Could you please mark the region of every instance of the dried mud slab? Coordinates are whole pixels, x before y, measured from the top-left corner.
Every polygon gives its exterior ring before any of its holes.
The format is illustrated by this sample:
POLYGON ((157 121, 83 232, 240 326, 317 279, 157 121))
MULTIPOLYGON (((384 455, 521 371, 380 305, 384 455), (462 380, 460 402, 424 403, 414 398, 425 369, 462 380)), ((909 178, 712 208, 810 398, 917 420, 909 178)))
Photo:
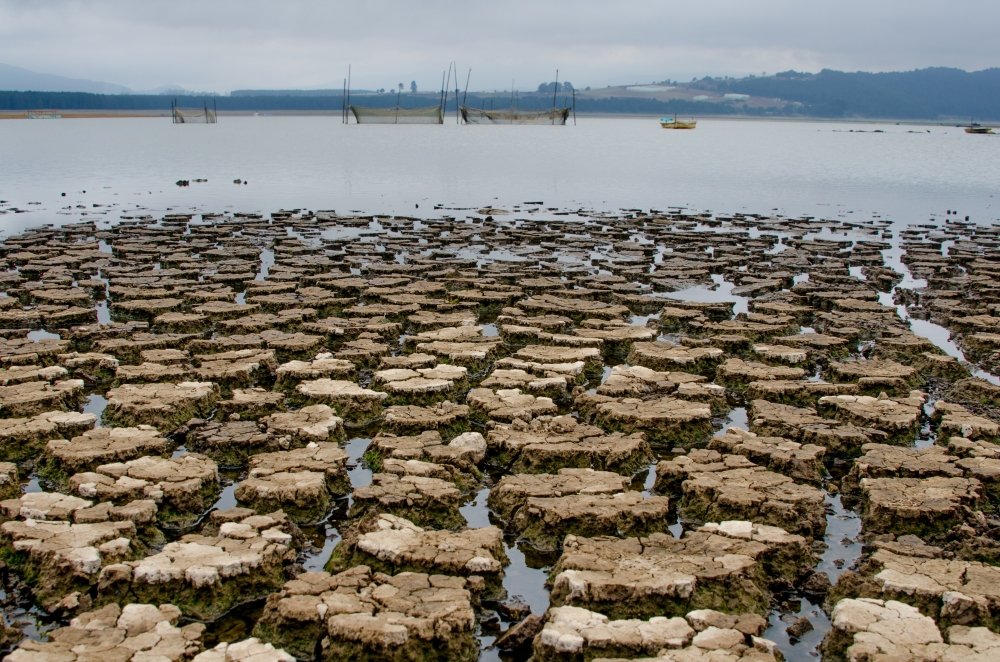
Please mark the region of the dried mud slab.
POLYGON ((975 521, 971 511, 980 507, 984 492, 981 484, 978 480, 961 477, 932 476, 925 478, 865 478, 860 481, 860 511, 865 531, 875 533, 913 534, 933 540, 949 533, 952 529, 970 521, 975 521))
POLYGON ((630 659, 661 654, 660 658, 651 657, 647 659, 779 660, 781 656, 775 643, 760 637, 766 626, 766 620, 754 614, 730 615, 711 610, 695 610, 682 617, 652 617, 648 619, 610 619, 602 614, 577 607, 565 606, 552 608, 547 612, 544 626, 533 642, 533 659, 542 662, 572 659, 604 659, 619 656, 630 659))
POLYGON ((382 429, 397 435, 416 434, 429 430, 437 430, 444 439, 450 439, 469 430, 470 406, 446 401, 429 406, 401 405, 386 407, 382 429))
POLYGON ((812 483, 820 482, 825 472, 822 462, 827 449, 814 444, 803 444, 780 437, 761 436, 738 428, 729 428, 724 434, 713 437, 708 445, 708 449, 717 450, 721 453, 742 455, 754 463, 797 480, 812 483))
POLYGON ((434 477, 375 473, 369 486, 356 488, 352 494, 353 502, 349 515, 353 518, 361 517, 368 513, 387 513, 406 518, 420 526, 444 529, 455 529, 464 525, 465 519, 458 510, 462 503, 460 490, 449 480, 434 477))
POLYGON ((818 415, 815 409, 804 407, 798 407, 762 400, 752 400, 749 414, 750 430, 760 435, 784 437, 801 443, 810 443, 826 447, 829 456, 850 457, 859 455, 864 444, 888 440, 889 435, 882 431, 844 423, 818 415))
POLYGON ((20 495, 21 491, 20 483, 18 475, 17 465, 11 462, 0 462, 0 500, 15 498, 20 495))
POLYGON ((361 565, 389 574, 407 571, 468 577, 477 576, 484 578, 487 587, 486 592, 494 598, 501 597, 503 570, 508 563, 503 544, 503 531, 493 526, 455 531, 425 529, 404 518, 382 513, 362 526, 361 530, 353 530, 339 543, 326 567, 329 572, 337 572, 361 565))
POLYGON ((456 399, 468 389, 468 371, 466 367, 443 364, 429 368, 390 368, 375 372, 372 378, 373 384, 390 394, 386 402, 393 404, 425 404, 456 399))
POLYGON ((477 388, 469 391, 467 398, 472 418, 484 423, 491 420, 506 422, 517 420, 529 420, 537 416, 550 415, 557 413, 558 407, 550 398, 534 396, 516 389, 503 389, 495 391, 484 388, 477 388))
POLYGON ((629 434, 642 432, 650 445, 656 447, 693 446, 705 441, 711 435, 713 414, 711 405, 703 402, 695 402, 669 396, 648 399, 630 398, 615 398, 598 395, 583 394, 575 400, 584 418, 608 431, 629 434))
POLYGON ((233 389, 231 398, 217 401, 219 414, 225 419, 234 417, 247 420, 258 420, 277 412, 284 410, 285 395, 279 392, 269 391, 260 387, 253 387, 245 389, 233 389))
POLYGON ((124 462, 148 455, 163 455, 173 449, 174 444, 151 425, 143 425, 135 427, 94 428, 70 439, 55 439, 47 442, 39 471, 46 479, 58 483, 64 483, 68 476, 84 471, 92 471, 99 465, 117 462, 124 462))
POLYGON ((384 660, 388 662, 423 659, 444 659, 471 662, 479 657, 479 647, 474 636, 475 620, 471 595, 463 578, 408 572, 391 575, 374 572, 367 566, 357 566, 340 574, 305 573, 286 583, 280 591, 270 595, 254 631, 255 636, 282 648, 302 659, 311 659, 318 647, 322 660, 384 660))
POLYGON ((746 361, 736 358, 729 358, 718 367, 715 377, 717 382, 738 394, 745 392, 751 382, 783 380, 802 380, 806 375, 805 370, 801 368, 788 366, 775 366, 760 362, 746 361))
POLYGON ((592 538, 568 536, 564 542, 562 554, 552 569, 552 606, 570 605, 597 611, 615 619, 683 615, 694 609, 715 609, 733 613, 768 614, 771 586, 779 587, 795 581, 812 564, 810 547, 806 540, 776 527, 733 521, 707 525, 687 533, 680 539, 661 533, 639 538, 596 537, 592 538))
POLYGON ((36 458, 40 453, 46 441, 80 435, 93 428, 97 419, 95 415, 90 413, 48 411, 26 418, 0 418, 0 460, 5 461, 21 462, 36 458))
POLYGON ((961 405, 954 403, 939 400, 933 404, 935 410, 933 418, 937 426, 939 439, 946 441, 954 437, 960 437, 966 439, 996 443, 1000 442, 1000 423, 987 417, 977 415, 961 405))
POLYGON ((670 521, 670 502, 665 496, 645 496, 636 490, 610 494, 571 494, 555 497, 529 497, 512 515, 506 524, 506 529, 518 536, 519 540, 539 551, 552 552, 559 550, 566 535, 571 534, 585 536, 614 535, 641 536, 666 531, 670 521))
POLYGON ((285 450, 306 443, 291 435, 280 434, 267 430, 263 425, 251 420, 231 420, 224 422, 207 421, 194 419, 176 433, 184 442, 184 446, 188 450, 206 455, 223 467, 244 467, 252 455, 263 452, 285 450))
POLYGON ((354 377, 356 370, 355 364, 347 360, 334 358, 331 353, 323 353, 308 361, 295 360, 279 365, 276 371, 276 388, 291 392, 301 382, 324 378, 331 379, 348 379, 354 377))
POLYGON ((830 381, 837 382, 855 382, 864 392, 894 391, 904 394, 919 383, 919 377, 917 369, 888 359, 874 359, 865 361, 857 360, 851 360, 840 362, 832 362, 829 367, 830 381))
POLYGON ((223 642, 210 649, 198 654, 193 658, 193 662, 295 662, 296 658, 283 650, 275 647, 271 644, 262 642, 256 638, 252 637, 236 642, 223 642))
POLYGON ((656 488, 658 492, 673 495, 680 494, 678 507, 682 517, 693 522, 732 520, 747 520, 780 527, 813 539, 821 537, 826 527, 825 506, 823 492, 814 487, 797 483, 791 478, 756 465, 742 455, 724 455, 714 450, 692 450, 689 454, 656 464, 656 488))
POLYGON ((85 595, 97 584, 102 567, 142 555, 143 545, 138 541, 137 525, 149 524, 155 517, 157 507, 150 501, 134 502, 118 508, 59 493, 35 492, 0 503, 3 515, 10 520, 0 525, 0 538, 9 566, 30 577, 35 599, 49 612, 57 609, 61 601, 75 593, 85 595))
POLYGON ((950 558, 939 548, 924 544, 917 539, 910 538, 893 543, 877 543, 875 552, 861 563, 857 573, 844 574, 833 590, 830 597, 867 597, 900 601, 916 607, 945 626, 953 625, 985 626, 996 632, 1000 627, 1000 567, 980 562, 950 558))
POLYGON ((310 404, 325 404, 333 407, 344 420, 346 424, 362 426, 379 418, 382 414, 383 401, 389 397, 387 393, 364 388, 350 381, 321 378, 300 383, 296 388, 296 392, 305 398, 310 404))
POLYGON ((47 381, 27 381, 0 387, 0 412, 5 418, 14 417, 29 417, 53 410, 70 410, 78 408, 82 400, 84 381, 79 379, 65 379, 51 383, 47 381))
POLYGON ((274 413, 263 418, 262 422, 268 431, 276 434, 289 435, 303 443, 314 442, 336 441, 344 437, 344 422, 329 405, 319 404, 302 407, 295 411, 274 413))
POLYGON ((428 430, 416 435, 402 435, 380 434, 375 437, 365 454, 364 458, 369 467, 376 471, 380 470, 384 462, 392 460, 401 461, 420 461, 437 464, 450 465, 470 474, 477 475, 479 465, 484 461, 487 451, 487 442, 479 432, 466 432, 445 443, 440 433, 435 430, 428 430))
POLYGON ((65 661, 72 662, 95 659, 118 660, 159 660, 170 662, 192 659, 202 648, 202 636, 205 628, 204 624, 194 623, 178 627, 182 612, 172 604, 158 605, 129 603, 121 607, 115 604, 81 614, 72 619, 68 625, 50 632, 46 641, 25 640, 6 659, 15 662, 65 661))
POLYGON ((504 476, 490 492, 488 499, 489 506, 503 520, 509 522, 517 512, 532 498, 558 497, 568 495, 591 495, 620 493, 628 488, 628 478, 612 472, 589 469, 565 468, 554 474, 515 474, 504 476))
POLYGON ((563 468, 590 468, 605 471, 612 471, 625 475, 632 475, 651 461, 653 456, 642 434, 606 433, 598 427, 579 423, 571 416, 538 417, 528 422, 516 421, 508 425, 498 425, 487 434, 487 441, 491 463, 513 473, 553 473, 563 468))
POLYGON ((160 552, 135 561, 108 565, 102 569, 96 602, 120 602, 128 596, 155 604, 169 596, 187 617, 205 621, 215 620, 234 607, 262 597, 279 588, 285 581, 287 568, 296 558, 287 519, 282 512, 265 515, 254 515, 235 521, 222 521, 215 535, 190 534, 166 545, 160 552))
POLYGON ((235 496, 238 501, 247 504, 260 514, 282 509, 296 524, 311 524, 323 520, 331 509, 333 500, 351 492, 350 483, 346 471, 347 454, 336 444, 311 442, 304 448, 253 455, 249 461, 250 470, 247 477, 236 486, 235 496))
POLYGON ((914 391, 908 397, 893 399, 886 396, 842 395, 825 396, 819 399, 819 411, 828 411, 844 422, 859 426, 881 430, 888 435, 887 441, 904 444, 913 441, 919 429, 923 405, 927 397, 922 393, 914 391))
POLYGON ((799 407, 815 407, 821 397, 831 395, 858 395, 858 388, 856 384, 835 384, 806 380, 764 380, 750 382, 746 387, 746 396, 749 401, 764 400, 799 407))
POLYGON ((194 524, 211 506, 217 496, 219 475, 216 463, 207 457, 196 453, 188 453, 179 457, 165 458, 154 456, 144 456, 133 460, 100 465, 93 471, 80 472, 71 476, 68 481, 71 489, 82 496, 120 503, 138 499, 149 499, 156 503, 161 526, 172 528, 185 528, 194 524))
POLYGON ((104 412, 104 420, 109 423, 125 427, 146 424, 154 426, 166 433, 172 432, 192 418, 208 418, 219 396, 219 388, 211 382, 195 382, 188 381, 177 383, 151 384, 137 385, 127 384, 107 391, 108 405, 104 412))
POLYGON ((1000 655, 1000 635, 985 628, 956 625, 949 628, 944 637, 935 621, 912 606, 897 601, 864 598, 842 600, 835 605, 831 616, 832 628, 822 642, 822 651, 825 659, 872 660, 991 660, 1000 655))

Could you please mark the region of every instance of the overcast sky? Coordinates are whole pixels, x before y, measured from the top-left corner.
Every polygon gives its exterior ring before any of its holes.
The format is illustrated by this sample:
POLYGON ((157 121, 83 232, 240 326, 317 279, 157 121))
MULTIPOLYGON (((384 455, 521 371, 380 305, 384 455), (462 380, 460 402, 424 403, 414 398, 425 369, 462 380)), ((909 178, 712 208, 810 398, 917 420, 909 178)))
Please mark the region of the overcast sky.
POLYGON ((684 2, 657 0, 357 0, 351 2, 305 0, 0 0, 0 62, 40 72, 117 83, 140 91, 167 85, 223 93, 236 88, 339 88, 351 63, 353 88, 386 88, 415 80, 421 89, 438 90, 448 62, 456 61, 463 86, 469 67, 472 90, 525 89, 553 79, 555 71, 578 87, 685 80, 706 75, 743 75, 786 70, 815 71, 822 69, 888 71, 947 65, 974 71, 1000 65, 1000 3, 981 0, 699 0, 684 2))

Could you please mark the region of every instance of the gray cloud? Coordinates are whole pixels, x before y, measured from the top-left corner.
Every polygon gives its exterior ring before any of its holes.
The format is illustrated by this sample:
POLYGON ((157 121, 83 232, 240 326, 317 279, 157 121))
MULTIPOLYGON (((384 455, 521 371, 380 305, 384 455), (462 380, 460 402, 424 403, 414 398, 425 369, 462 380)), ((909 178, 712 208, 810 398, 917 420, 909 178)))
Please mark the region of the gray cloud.
POLYGON ((242 0, 176 0, 161 3, 130 0, 47 0, 43 2, 0 1, 0 62, 50 73, 108 81, 142 89, 167 84, 222 92, 241 87, 339 87, 350 62, 357 87, 386 87, 415 79, 422 89, 437 89, 448 62, 456 60, 463 84, 466 70, 472 67, 472 89, 508 89, 513 78, 518 89, 528 89, 553 78, 555 68, 579 87, 714 75, 741 75, 790 69, 902 70, 931 66, 952 66, 973 70, 1000 65, 1000 51, 995 38, 1000 8, 983 0, 962 0, 950 4, 925 0, 813 0, 711 0, 695 3, 672 3, 659 0, 573 0, 495 0, 491 2, 440 0, 372 0, 349 2, 242 0))

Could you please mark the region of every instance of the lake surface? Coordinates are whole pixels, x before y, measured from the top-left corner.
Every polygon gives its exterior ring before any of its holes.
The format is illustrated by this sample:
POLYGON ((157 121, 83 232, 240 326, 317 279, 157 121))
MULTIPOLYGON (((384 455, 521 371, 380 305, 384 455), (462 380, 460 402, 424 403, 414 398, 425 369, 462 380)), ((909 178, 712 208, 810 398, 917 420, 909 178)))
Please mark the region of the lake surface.
POLYGON ((36 224, 178 210, 270 212, 282 208, 326 209, 425 216, 440 215, 434 205, 460 209, 542 202, 544 207, 601 211, 679 207, 700 211, 819 216, 833 218, 880 215, 903 225, 943 217, 949 208, 983 223, 1000 218, 995 185, 1000 179, 1000 136, 970 136, 957 127, 786 121, 700 120, 695 131, 666 131, 652 118, 579 118, 577 126, 343 125, 336 116, 223 116, 217 125, 172 125, 168 118, 27 120, 0 121, 0 214, 0 224, 7 233, 36 224), (182 188, 174 184, 181 180, 207 179, 182 188))

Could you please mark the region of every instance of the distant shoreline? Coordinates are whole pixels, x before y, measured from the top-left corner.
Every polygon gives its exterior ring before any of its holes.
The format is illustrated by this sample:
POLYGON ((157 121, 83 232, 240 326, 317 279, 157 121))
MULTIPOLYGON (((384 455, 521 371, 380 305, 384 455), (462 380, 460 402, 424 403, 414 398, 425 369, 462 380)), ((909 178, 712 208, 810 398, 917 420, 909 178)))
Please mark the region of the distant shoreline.
MULTIPOLYGON (((862 124, 957 127, 966 125, 961 120, 923 119, 896 119, 856 117, 842 118, 791 116, 719 115, 706 114, 690 116, 698 119, 761 122, 766 121, 862 124)), ((120 111, 108 110, 68 109, 70 110, 53 110, 56 116, 50 119, 122 119, 171 118, 170 110, 124 110, 120 111)), ((239 110, 233 111, 218 112, 219 118, 230 117, 271 116, 294 117, 322 116, 337 117, 341 115, 340 111, 320 110, 273 110, 261 111, 239 110)), ((578 112, 575 117, 585 119, 593 118, 610 119, 639 119, 656 120, 663 114, 633 113, 592 113, 578 112)), ((28 111, 0 111, 0 120, 26 120, 28 111)))

